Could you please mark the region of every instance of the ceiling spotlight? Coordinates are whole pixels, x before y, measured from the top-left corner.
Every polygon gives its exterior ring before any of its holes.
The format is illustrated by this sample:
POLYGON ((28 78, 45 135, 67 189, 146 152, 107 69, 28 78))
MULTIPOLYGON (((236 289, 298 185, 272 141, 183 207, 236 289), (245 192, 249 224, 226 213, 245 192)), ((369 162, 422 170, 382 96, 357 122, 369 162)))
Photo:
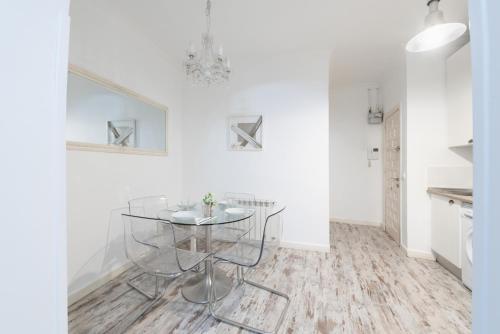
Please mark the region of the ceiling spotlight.
POLYGON ((406 48, 407 52, 423 52, 435 49, 448 44, 459 38, 461 36, 467 31, 467 26, 462 23, 446 23, 444 17, 443 13, 439 8, 439 0, 430 0, 427 4, 429 8, 429 13, 425 19, 425 29, 414 37, 407 43, 406 48))

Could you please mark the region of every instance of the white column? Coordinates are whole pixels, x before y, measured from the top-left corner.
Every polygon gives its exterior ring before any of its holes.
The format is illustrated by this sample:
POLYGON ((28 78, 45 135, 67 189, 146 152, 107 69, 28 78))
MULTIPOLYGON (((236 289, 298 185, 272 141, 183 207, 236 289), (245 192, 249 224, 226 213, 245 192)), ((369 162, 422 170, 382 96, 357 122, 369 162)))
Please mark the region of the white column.
POLYGON ((500 199, 500 44, 499 40, 500 32, 500 0, 469 0, 469 8, 471 33, 473 81, 474 127, 474 250, 473 267, 474 271, 473 294, 473 330, 474 334, 500 333, 500 211, 499 207, 500 199))
POLYGON ((65 181, 65 102, 69 31, 68 0, 17 0, 0 2, 0 39, 2 43, 0 58, 0 220, 0 261, 2 268, 0 283, 0 333, 66 333, 67 331, 65 181))

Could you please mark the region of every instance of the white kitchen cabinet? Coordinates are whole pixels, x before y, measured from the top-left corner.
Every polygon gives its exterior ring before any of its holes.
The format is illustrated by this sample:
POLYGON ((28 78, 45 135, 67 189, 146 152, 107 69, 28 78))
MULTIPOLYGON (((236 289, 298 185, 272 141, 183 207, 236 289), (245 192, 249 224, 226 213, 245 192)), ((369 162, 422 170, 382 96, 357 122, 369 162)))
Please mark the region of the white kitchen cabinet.
POLYGON ((472 144, 473 136, 472 92, 472 76, 471 65, 470 44, 467 44, 449 57, 446 62, 446 88, 448 135, 448 146, 451 147, 463 146, 472 144))
POLYGON ((431 197, 431 247, 433 251, 454 265, 458 268, 461 268, 461 229, 460 214, 461 202, 437 195, 432 194, 431 197))

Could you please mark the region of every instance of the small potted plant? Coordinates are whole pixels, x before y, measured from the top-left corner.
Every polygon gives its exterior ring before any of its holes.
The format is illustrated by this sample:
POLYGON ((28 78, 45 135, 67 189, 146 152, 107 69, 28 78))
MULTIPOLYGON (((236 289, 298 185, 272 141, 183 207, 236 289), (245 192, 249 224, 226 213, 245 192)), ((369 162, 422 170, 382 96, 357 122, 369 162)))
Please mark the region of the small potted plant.
POLYGON ((206 217, 212 217, 213 209, 213 208, 216 204, 216 201, 213 194, 211 193, 207 193, 203 198, 202 200, 203 204, 203 215, 206 217))

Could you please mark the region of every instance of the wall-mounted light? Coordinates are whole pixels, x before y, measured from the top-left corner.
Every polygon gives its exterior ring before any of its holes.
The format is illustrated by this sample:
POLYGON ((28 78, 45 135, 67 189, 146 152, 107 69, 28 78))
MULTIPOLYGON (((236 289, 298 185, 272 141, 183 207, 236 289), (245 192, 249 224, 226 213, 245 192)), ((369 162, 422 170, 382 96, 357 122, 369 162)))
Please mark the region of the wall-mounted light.
POLYGON ((467 26, 462 23, 446 23, 444 17, 443 13, 439 8, 439 0, 430 0, 427 4, 429 8, 429 13, 425 19, 425 30, 419 33, 408 42, 405 49, 409 52, 423 52, 438 48, 454 41, 464 34, 467 30, 467 26))
POLYGON ((383 108, 381 102, 382 101, 379 87, 368 88, 368 124, 381 124, 383 121, 383 115, 384 117, 383 108))

